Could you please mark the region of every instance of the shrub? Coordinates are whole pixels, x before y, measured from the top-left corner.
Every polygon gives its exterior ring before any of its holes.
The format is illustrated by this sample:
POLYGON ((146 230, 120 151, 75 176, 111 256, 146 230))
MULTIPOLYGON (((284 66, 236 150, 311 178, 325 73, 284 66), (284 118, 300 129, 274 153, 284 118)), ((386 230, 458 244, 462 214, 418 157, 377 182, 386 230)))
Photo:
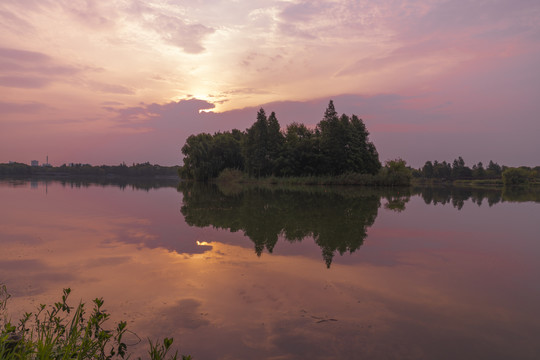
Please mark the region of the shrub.
POLYGON ((233 169, 227 168, 223 170, 222 170, 218 176, 216 180, 217 182, 224 183, 240 183, 245 181, 246 175, 245 173, 237 169, 233 169))
MULTIPOLYGON (((111 316, 102 308, 104 300, 97 297, 93 302, 93 310, 87 319, 85 305, 82 301, 75 309, 66 303, 71 290, 68 288, 63 290, 62 300, 49 306, 41 304, 35 313, 25 313, 17 325, 10 324, 5 313, 7 301, 10 296, 7 292, 5 285, 0 285, 0 359, 7 360, 16 360, 52 359, 59 360, 76 359, 101 360, 126 359, 130 357, 127 351, 127 346, 122 340, 127 331, 127 322, 121 321, 112 329, 105 329, 104 324, 111 316)), ((171 355, 167 358, 173 339, 165 338, 162 344, 158 342, 153 343, 149 340, 150 349, 148 353, 151 360, 178 359, 178 354, 171 355)), ((190 360, 191 356, 182 356, 182 360, 190 360)))
POLYGON ((409 168, 407 168, 405 160, 399 159, 385 161, 385 165, 380 171, 378 175, 379 183, 380 185, 391 186, 406 186, 410 185, 412 174, 409 168))
POLYGON ((529 179, 531 176, 531 172, 525 169, 521 168, 508 168, 503 171, 502 175, 503 181, 504 186, 529 186, 529 179))

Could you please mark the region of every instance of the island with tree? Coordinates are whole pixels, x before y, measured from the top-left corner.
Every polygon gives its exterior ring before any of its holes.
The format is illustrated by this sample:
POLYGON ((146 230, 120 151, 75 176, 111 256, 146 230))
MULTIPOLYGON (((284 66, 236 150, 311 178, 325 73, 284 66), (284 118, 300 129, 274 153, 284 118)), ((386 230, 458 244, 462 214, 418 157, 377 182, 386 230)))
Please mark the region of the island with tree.
POLYGON ((212 134, 204 133, 189 136, 182 148, 185 163, 179 170, 179 175, 183 179, 205 182, 211 181, 240 182, 264 182, 288 184, 351 185, 407 186, 413 183, 428 185, 437 184, 452 184, 464 186, 526 186, 540 184, 540 166, 534 168, 523 166, 517 168, 502 166, 491 160, 486 168, 481 161, 469 168, 461 156, 451 162, 427 161, 421 169, 410 168, 401 158, 387 161, 382 165, 375 145, 369 139, 369 133, 363 121, 356 115, 338 114, 331 99, 321 121, 313 129, 295 122, 282 129, 274 112, 267 116, 263 107, 258 111, 256 120, 251 127, 243 131, 237 129, 212 134))
POLYGON ((403 185, 410 184, 411 174, 404 161, 400 159, 388 161, 383 168, 375 146, 369 139, 369 133, 363 121, 355 115, 338 114, 331 99, 322 120, 312 129, 298 123, 291 123, 283 132, 274 112, 267 116, 263 107, 258 111, 255 123, 245 131, 235 130, 211 134, 205 133, 189 136, 181 150, 184 157, 184 164, 179 171, 181 178, 205 182, 218 178, 222 179, 233 176, 254 179, 268 178, 277 179, 303 179, 303 183, 311 180, 328 184, 403 185))

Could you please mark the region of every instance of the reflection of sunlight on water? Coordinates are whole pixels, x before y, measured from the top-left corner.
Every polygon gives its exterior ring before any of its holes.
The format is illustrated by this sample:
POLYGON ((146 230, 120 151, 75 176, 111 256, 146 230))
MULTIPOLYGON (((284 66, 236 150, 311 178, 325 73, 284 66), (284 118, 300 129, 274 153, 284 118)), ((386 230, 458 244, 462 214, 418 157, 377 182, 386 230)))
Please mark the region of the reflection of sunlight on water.
POLYGON ((212 243, 211 243, 204 241, 197 241, 199 240, 196 241, 197 245, 202 246, 211 246, 212 243))

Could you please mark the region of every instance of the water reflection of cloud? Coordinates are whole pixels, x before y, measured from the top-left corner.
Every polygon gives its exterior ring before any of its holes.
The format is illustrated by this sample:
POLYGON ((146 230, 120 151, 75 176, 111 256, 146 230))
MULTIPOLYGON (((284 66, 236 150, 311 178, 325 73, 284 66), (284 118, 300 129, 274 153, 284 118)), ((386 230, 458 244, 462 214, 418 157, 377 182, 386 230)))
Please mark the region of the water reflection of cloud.
POLYGON ((133 257, 129 256, 114 256, 110 257, 105 257, 96 259, 92 259, 85 262, 83 266, 89 268, 96 267, 109 266, 113 266, 125 264, 131 261, 133 257))
POLYGON ((185 329, 194 330, 211 324, 207 317, 208 313, 203 313, 202 303, 200 300, 192 298, 185 298, 177 301, 173 306, 165 307, 158 312, 152 320, 153 326, 157 325, 164 330, 170 333, 175 331, 178 329, 185 329))
MULTIPOLYGON (((181 219, 178 199, 169 199, 170 193, 134 193, 124 198, 123 192, 98 189, 108 194, 104 209, 102 199, 93 199, 93 188, 60 197, 66 207, 56 209, 49 205, 51 200, 34 195, 14 201, 27 209, 19 219, 4 209, 1 215, 0 238, 5 239, 0 257, 0 281, 5 281, 17 304, 57 301, 62 287, 73 287, 73 302, 104 296, 108 310, 122 319, 143 339, 173 336, 181 352, 202 360, 230 357, 235 359, 372 358, 456 359, 463 351, 475 355, 489 355, 491 359, 524 357, 539 350, 534 338, 539 332, 536 277, 538 268, 532 260, 520 266, 518 260, 529 259, 502 243, 495 244, 492 239, 479 239, 474 231, 459 219, 469 220, 470 214, 463 210, 459 213, 450 208, 436 207, 460 231, 452 232, 418 231, 416 222, 431 220, 429 213, 416 221, 418 202, 413 201, 404 213, 385 213, 370 231, 368 245, 361 250, 358 261, 336 261, 329 270, 322 264, 318 247, 310 241, 314 256, 280 250, 279 242, 274 253, 255 256, 251 242, 241 235, 210 229, 191 229, 173 223, 181 219), (177 253, 174 242, 192 240, 194 247, 202 248, 202 254, 177 253), (165 240, 125 237, 126 227, 136 233, 157 234, 165 240), (152 227, 166 227, 164 232, 152 232, 152 227), (27 239, 27 243, 15 243, 15 238, 27 239), (85 207, 70 207, 74 200, 85 207), (161 195, 163 202, 151 200, 161 195), (511 356, 509 350, 522 351, 511 356), (500 287, 510 290, 502 294, 500 287)), ((500 207, 500 219, 508 218, 504 207, 500 207)), ((49 196, 56 194, 54 186, 49 186, 49 196)), ((533 224, 533 213, 523 224, 533 224)), ((284 248, 302 245, 283 243, 284 248)), ((34 311, 33 304, 23 310, 34 311)), ((515 211, 514 204, 507 211, 515 211)), ((431 206, 426 212, 435 212, 431 206)))
POLYGON ((34 296, 41 294, 51 287, 58 286, 62 286, 67 283, 71 282, 75 279, 74 275, 54 268, 50 266, 43 261, 38 259, 21 259, 13 260, 0 258, 0 273, 3 275, 0 279, 0 283, 9 284, 9 291, 13 296, 30 295, 34 296))

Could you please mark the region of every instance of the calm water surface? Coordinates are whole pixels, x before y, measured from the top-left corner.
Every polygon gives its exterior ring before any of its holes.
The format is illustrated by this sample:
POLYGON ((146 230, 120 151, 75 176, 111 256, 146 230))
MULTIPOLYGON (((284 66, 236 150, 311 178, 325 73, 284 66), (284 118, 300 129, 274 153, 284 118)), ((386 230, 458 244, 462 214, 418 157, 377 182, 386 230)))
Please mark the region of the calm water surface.
POLYGON ((12 316, 35 309, 38 304, 58 300, 64 287, 72 287, 72 304, 102 296, 115 320, 127 319, 130 328, 143 339, 173 336, 181 353, 193 355, 197 359, 539 359, 540 355, 540 238, 540 206, 538 194, 519 192, 436 190, 378 191, 366 189, 249 190, 191 186, 176 187, 93 185, 51 182, 1 181, 0 186, 0 283, 5 283, 13 297, 8 305, 12 316))

